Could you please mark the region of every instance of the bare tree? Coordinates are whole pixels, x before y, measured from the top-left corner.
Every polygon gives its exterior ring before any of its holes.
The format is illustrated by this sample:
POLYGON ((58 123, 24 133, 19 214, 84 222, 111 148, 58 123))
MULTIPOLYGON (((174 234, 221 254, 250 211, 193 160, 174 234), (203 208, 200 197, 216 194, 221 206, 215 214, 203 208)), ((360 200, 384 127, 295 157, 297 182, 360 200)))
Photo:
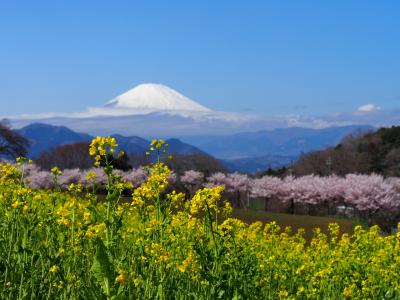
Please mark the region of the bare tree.
POLYGON ((53 166, 57 166, 61 169, 72 169, 76 168, 83 169, 90 169, 93 165, 93 160, 89 153, 89 144, 85 142, 81 142, 79 143, 62 145, 51 149, 47 151, 42 153, 38 159, 34 162, 41 168, 47 170, 53 167, 53 166))
POLYGON ((396 148, 398 149, 392 149, 386 156, 384 162, 385 163, 386 175, 399 177, 400 175, 400 149, 396 148))
POLYGON ((30 145, 30 141, 16 131, 12 130, 10 125, 7 120, 2 120, 0 123, 0 156, 8 158, 15 158, 21 156, 27 156, 28 149, 30 145))

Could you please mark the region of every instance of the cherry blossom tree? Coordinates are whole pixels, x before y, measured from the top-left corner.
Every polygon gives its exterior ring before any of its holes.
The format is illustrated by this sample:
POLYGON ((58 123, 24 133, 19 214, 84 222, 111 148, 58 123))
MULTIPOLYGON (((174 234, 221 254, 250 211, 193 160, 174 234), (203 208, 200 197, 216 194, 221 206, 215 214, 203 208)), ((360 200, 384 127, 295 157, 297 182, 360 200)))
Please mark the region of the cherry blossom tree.
POLYGON ((282 184, 282 180, 280 178, 271 176, 265 176, 261 178, 257 178, 251 181, 250 192, 250 196, 256 198, 260 197, 261 198, 265 198, 265 210, 268 210, 268 206, 269 202, 272 198, 277 196, 282 184))
POLYGON ((140 168, 133 169, 124 173, 122 180, 125 181, 132 183, 134 187, 137 187, 142 183, 148 178, 148 172, 146 172, 143 168, 139 167, 140 168))
POLYGON ((81 183, 82 177, 82 172, 80 169, 74 168, 76 169, 65 169, 59 177, 58 179, 59 183, 62 187, 67 188, 70 184, 74 183, 75 184, 81 183))
POLYGON ((30 173, 27 175, 26 180, 29 186, 35 189, 47 189, 54 188, 53 174, 51 172, 47 171, 42 171, 38 169, 32 169, 30 173))
POLYGON ((208 177, 207 176, 206 183, 204 184, 207 188, 208 187, 222 186, 227 187, 228 183, 227 175, 226 174, 221 172, 217 172, 208 177))
POLYGON ((192 196, 196 190, 200 188, 204 181, 204 175, 202 172, 191 170, 189 170, 184 172, 184 173, 180 178, 181 183, 183 184, 185 188, 189 193, 190 196, 192 196))
MULTIPOLYGON (((291 213, 299 212, 324 215, 329 214, 339 214, 350 215, 349 212, 356 214, 361 217, 370 220, 378 218, 385 219, 392 222, 400 218, 400 178, 394 177, 385 178, 375 174, 369 175, 349 174, 345 177, 333 175, 324 177, 312 175, 298 177, 288 176, 282 179, 277 177, 267 176, 253 179, 246 175, 237 173, 226 174, 219 172, 207 177, 204 183, 204 174, 198 171, 190 170, 179 177, 172 172, 169 179, 173 189, 181 184, 192 193, 203 185, 207 187, 224 186, 226 192, 232 200, 233 205, 238 208, 249 206, 249 198, 265 198, 265 209, 267 209, 271 199, 281 203, 291 213)), ((93 168, 82 171, 78 169, 65 169, 58 178, 58 182, 62 188, 66 188, 72 183, 80 183, 88 188, 99 188, 103 190, 108 178, 102 168, 93 168)), ((25 182, 29 187, 40 189, 47 189, 54 188, 54 175, 49 171, 41 170, 34 164, 29 164, 24 167, 25 182)), ((138 168, 127 171, 113 171, 120 175, 122 180, 131 182, 135 188, 148 178, 148 172, 142 168, 138 168)))
POLYGON ((400 196, 395 187, 385 180, 382 176, 374 174, 370 175, 361 175, 351 174, 346 176, 346 185, 343 186, 344 190, 344 199, 347 204, 353 206, 365 217, 370 218, 380 210, 389 211, 397 211, 400 207, 400 196))

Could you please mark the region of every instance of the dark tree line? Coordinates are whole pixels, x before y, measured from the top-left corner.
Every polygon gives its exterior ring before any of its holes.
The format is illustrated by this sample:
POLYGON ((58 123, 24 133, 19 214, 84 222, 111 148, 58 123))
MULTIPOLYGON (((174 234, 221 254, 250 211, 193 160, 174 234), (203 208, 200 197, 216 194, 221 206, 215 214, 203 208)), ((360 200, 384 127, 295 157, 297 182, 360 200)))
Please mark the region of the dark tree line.
POLYGON ((30 145, 30 141, 16 131, 12 130, 10 124, 7 120, 0 120, 0 157, 7 159, 14 159, 17 157, 22 156, 27 157, 28 149, 30 145))
POLYGON ((352 135, 344 138, 337 146, 328 148, 324 150, 307 153, 302 155, 292 168, 293 174, 298 176, 312 174, 325 176, 333 173, 337 175, 345 175, 351 173, 369 174, 374 173, 380 174, 386 176, 400 176, 400 126, 394 126, 390 128, 382 128, 374 132, 352 135))
POLYGON ((69 144, 56 147, 43 152, 41 154, 34 162, 41 168, 47 170, 51 169, 54 165, 61 169, 76 169, 74 168, 87 169, 92 167, 94 162, 92 157, 88 154, 89 148, 89 143, 83 142, 78 143, 69 144))
MULTIPOLYGON (((85 142, 80 142, 78 143, 68 144, 55 147, 47 151, 43 152, 35 162, 40 168, 47 170, 55 166, 61 169, 88 169, 94 166, 94 160, 89 154, 89 143, 85 142)), ((131 169, 132 167, 129 160, 129 156, 124 153, 122 156, 117 157, 109 156, 107 160, 113 164, 114 168, 125 171, 131 169)))
MULTIPOLYGON (((72 169, 76 168, 83 169, 90 169, 93 165, 93 159, 89 154, 89 143, 83 142, 78 143, 69 144, 56 147, 42 153, 34 162, 42 169, 47 170, 57 165, 60 169, 72 169)), ((182 174, 188 170, 196 170, 202 172, 206 177, 217 172, 225 172, 226 170, 222 164, 216 159, 206 154, 194 154, 188 155, 172 154, 169 159, 167 155, 163 155, 161 160, 171 168, 176 174, 182 174)), ((156 160, 155 157, 149 156, 144 153, 142 154, 125 154, 120 157, 109 157, 110 162, 112 160, 115 168, 126 171, 130 169, 148 165, 156 160)))

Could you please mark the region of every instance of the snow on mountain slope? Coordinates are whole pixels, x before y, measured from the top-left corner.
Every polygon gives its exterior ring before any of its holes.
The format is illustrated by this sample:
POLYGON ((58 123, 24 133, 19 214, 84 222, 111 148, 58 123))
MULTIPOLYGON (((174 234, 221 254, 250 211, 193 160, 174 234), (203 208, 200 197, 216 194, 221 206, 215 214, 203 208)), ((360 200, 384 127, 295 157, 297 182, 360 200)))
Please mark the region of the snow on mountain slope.
POLYGON ((156 84, 148 83, 146 84, 141 84, 117 97, 106 104, 105 107, 110 108, 115 108, 120 109, 120 108, 132 110, 171 111, 175 110, 184 111, 192 111, 207 112, 211 110, 184 96, 178 92, 162 84, 156 84))
POLYGON ((172 89, 162 84, 147 83, 145 84, 141 84, 111 100, 101 107, 90 107, 86 113, 81 114, 82 117, 95 116, 115 116, 138 115, 142 115, 152 113, 165 113, 175 115, 180 115, 186 117, 197 116, 212 113, 213 111, 205 107, 172 89))

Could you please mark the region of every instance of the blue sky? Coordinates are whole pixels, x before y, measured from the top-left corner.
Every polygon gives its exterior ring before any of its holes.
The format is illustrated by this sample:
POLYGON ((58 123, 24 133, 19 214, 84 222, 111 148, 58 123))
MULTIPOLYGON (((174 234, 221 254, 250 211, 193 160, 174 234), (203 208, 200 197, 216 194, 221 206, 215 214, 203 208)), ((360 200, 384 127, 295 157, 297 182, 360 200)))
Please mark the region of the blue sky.
POLYGON ((70 112, 81 111, 90 106, 98 106, 140 83, 149 82, 163 83, 208 107, 217 110, 275 115, 290 114, 321 115, 336 112, 352 112, 362 105, 372 103, 384 109, 399 109, 400 98, 400 1, 172 1, 86 1, 0 1, 0 91, 1 115, 52 112, 70 112))

